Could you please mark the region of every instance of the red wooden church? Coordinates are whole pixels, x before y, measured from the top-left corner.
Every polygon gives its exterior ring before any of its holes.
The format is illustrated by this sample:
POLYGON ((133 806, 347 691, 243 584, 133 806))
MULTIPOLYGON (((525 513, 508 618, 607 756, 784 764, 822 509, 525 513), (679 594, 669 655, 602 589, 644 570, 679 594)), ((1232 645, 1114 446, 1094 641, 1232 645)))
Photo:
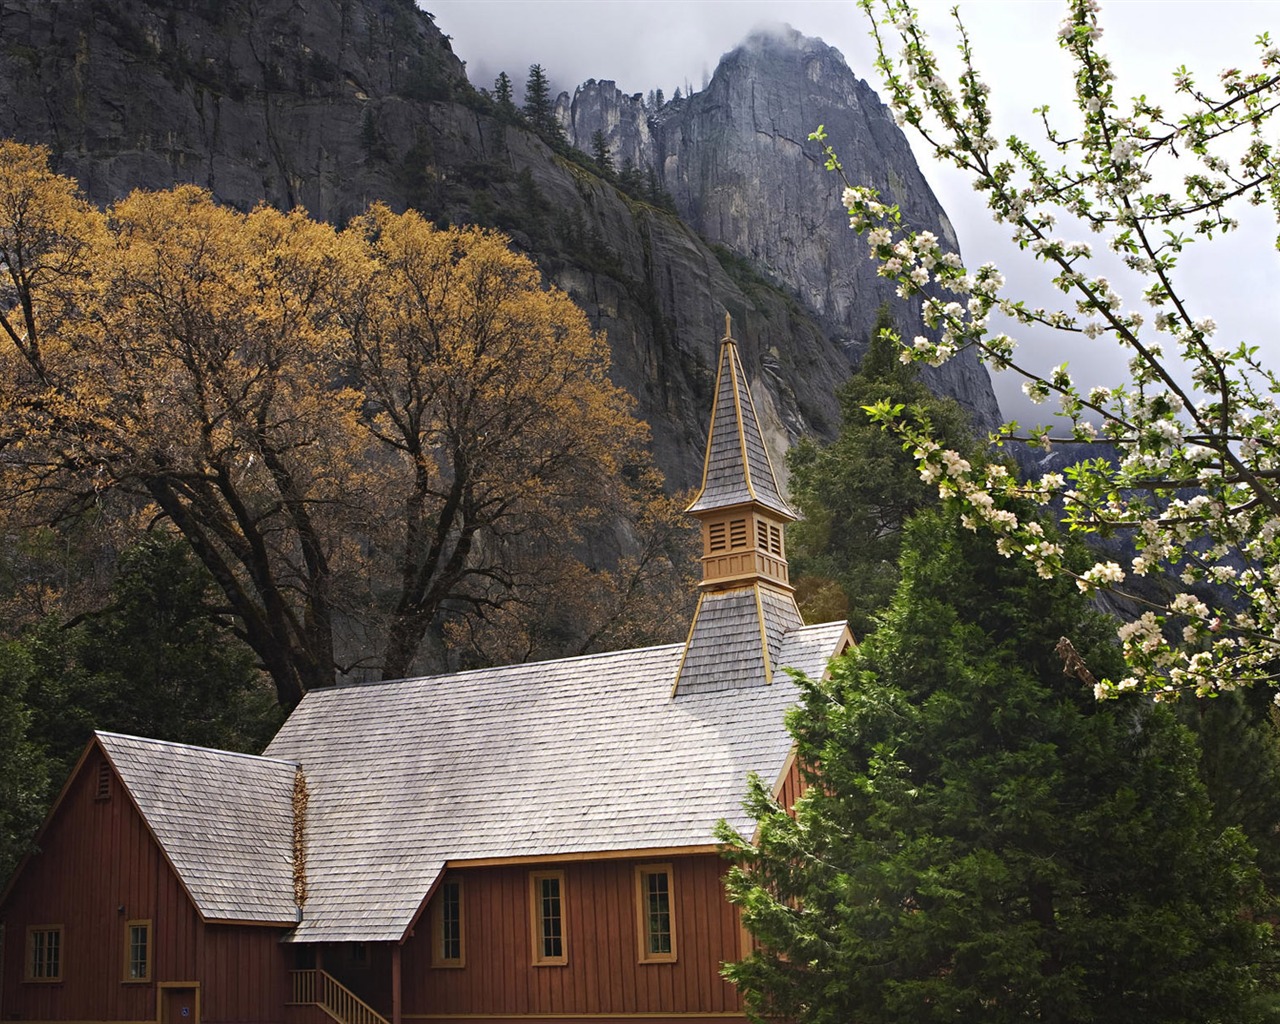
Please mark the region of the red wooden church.
POLYGON ((784 665, 818 676, 850 640, 844 622, 804 626, 788 583, 782 531, 793 518, 771 467, 735 344, 725 333, 700 494, 689 509, 702 523, 704 580, 687 643, 547 662, 310 692, 260 758, 102 732, 94 736, 0 903, 3 931, 0 1020, 217 1022, 514 1024, 533 1019, 671 1024, 691 1017, 743 1021, 740 997, 720 976, 721 963, 741 956, 742 930, 720 887, 724 867, 711 832, 722 817, 746 834, 752 827, 741 807, 748 772, 773 780, 782 799, 792 798, 796 781, 782 715, 797 695, 784 665))

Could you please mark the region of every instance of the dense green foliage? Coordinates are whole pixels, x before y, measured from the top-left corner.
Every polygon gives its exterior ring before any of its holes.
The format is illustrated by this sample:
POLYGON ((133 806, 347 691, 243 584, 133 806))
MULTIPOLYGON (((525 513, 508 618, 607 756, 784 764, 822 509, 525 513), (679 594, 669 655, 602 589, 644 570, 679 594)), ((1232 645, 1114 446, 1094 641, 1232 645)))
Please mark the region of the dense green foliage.
POLYGON ((602 129, 598 128, 593 132, 591 139, 591 156, 600 174, 607 180, 614 180, 616 173, 612 161, 606 137, 602 129))
POLYGON ((511 81, 506 72, 502 70, 495 80, 493 94, 494 99, 499 111, 510 112, 514 110, 513 89, 511 81))
POLYGON ((759 825, 757 847, 724 833, 735 861, 729 893, 763 947, 728 970, 757 1016, 814 1024, 949 1021, 1192 1022, 1262 1020, 1263 964, 1270 951, 1270 926, 1255 921, 1266 900, 1250 849, 1238 831, 1217 826, 1197 770, 1195 743, 1170 708, 1137 698, 1096 702, 1088 673, 1107 671, 1118 656, 1109 623, 1088 609, 1070 584, 1038 578, 1026 564, 997 556, 990 541, 936 511, 918 515, 905 532, 900 583, 879 628, 823 682, 805 681, 802 704, 789 721, 810 787, 789 816, 756 780, 749 805, 759 825))
POLYGON ((271 685, 255 666, 250 651, 231 634, 212 602, 215 594, 211 579, 180 541, 150 534, 122 556, 108 608, 73 624, 46 620, 16 639, 0 644, 0 878, 6 878, 95 728, 225 749, 258 752, 283 720, 271 685))
POLYGON ((856 637, 871 631, 873 616, 888 603, 898 579, 897 560, 902 526, 913 513, 937 502, 937 488, 921 481, 913 455, 895 435, 872 423, 864 407, 883 401, 903 406, 905 415, 976 460, 966 416, 954 400, 933 395, 918 378, 918 369, 898 360, 899 344, 888 334, 893 324, 887 310, 882 308, 868 352, 858 370, 840 390, 843 423, 837 440, 826 446, 807 438, 799 441, 788 454, 793 501, 805 517, 790 530, 789 555, 801 605, 811 622, 846 616, 856 637))
POLYGON ((1200 773, 1209 791, 1215 820, 1223 825, 1238 825, 1257 851, 1257 861, 1271 892, 1280 893, 1280 729, 1277 722, 1278 711, 1269 691, 1260 687, 1222 693, 1210 698, 1183 698, 1179 705, 1180 715, 1193 731, 1201 748, 1200 773))
POLYGON ((23 853, 45 810, 50 775, 47 754, 30 735, 34 713, 28 697, 35 672, 30 657, 21 644, 9 641, 0 643, 0 889, 4 885, 14 865, 23 853))

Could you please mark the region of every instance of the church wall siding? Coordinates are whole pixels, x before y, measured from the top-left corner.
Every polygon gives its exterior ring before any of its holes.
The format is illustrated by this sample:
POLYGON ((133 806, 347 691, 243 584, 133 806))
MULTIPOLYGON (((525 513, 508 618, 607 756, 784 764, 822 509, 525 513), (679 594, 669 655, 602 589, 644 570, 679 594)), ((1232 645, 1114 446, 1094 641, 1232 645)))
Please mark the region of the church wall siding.
POLYGON ((801 774, 798 762, 794 754, 788 760, 786 768, 774 789, 774 796, 784 808, 791 809, 796 801, 804 792, 807 786, 801 774))
POLYGON ((462 879, 464 895, 465 967, 455 968, 432 966, 434 908, 428 908, 404 952, 404 1000, 406 1019, 466 1017, 519 1018, 528 1015, 640 1015, 657 1020, 665 1016, 694 1014, 742 1018, 738 992, 720 976, 720 963, 738 957, 739 935, 736 912, 723 898, 722 878, 726 864, 714 853, 689 856, 626 859, 454 869, 447 877, 462 879), (635 866, 656 863, 670 864, 676 950, 675 963, 641 963, 635 866), (530 875, 531 870, 563 870, 567 963, 562 966, 534 966, 530 875))
POLYGON ((97 799, 102 754, 95 747, 80 767, 40 840, 40 849, 24 865, 3 910, 5 930, 0 985, 0 1018, 54 1021, 157 1021, 160 982, 190 982, 199 984, 204 1023, 281 1020, 289 978, 279 928, 205 924, 117 778, 112 775, 109 799, 97 799), (55 926, 62 927, 60 982, 26 981, 28 926, 55 926), (130 921, 151 921, 151 980, 124 981, 126 928, 130 921))

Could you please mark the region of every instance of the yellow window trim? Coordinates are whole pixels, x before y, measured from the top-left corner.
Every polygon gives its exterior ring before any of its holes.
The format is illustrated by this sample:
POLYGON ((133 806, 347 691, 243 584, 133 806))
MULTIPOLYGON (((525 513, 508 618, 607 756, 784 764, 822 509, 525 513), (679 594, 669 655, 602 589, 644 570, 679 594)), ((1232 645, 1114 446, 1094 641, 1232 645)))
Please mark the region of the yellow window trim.
POLYGON ((432 941, 432 968, 465 968, 466 937, 465 890, 461 878, 450 878, 443 880, 433 902, 431 917, 432 941), (458 898, 459 956, 455 958, 446 957, 444 949, 444 893, 447 886, 457 886, 458 898))
POLYGON ((26 927, 26 936, 23 979, 26 983, 38 984, 57 984, 63 981, 64 926, 60 924, 39 924, 26 927), (35 938, 37 934, 56 934, 58 938, 57 974, 51 976, 37 977, 34 972, 34 958, 35 938))
POLYGON ((127 984, 149 983, 152 979, 153 963, 152 921, 148 919, 136 919, 125 921, 123 935, 123 950, 122 981, 127 984), (134 976, 131 972, 133 965, 133 932, 135 928, 144 930, 144 939, 145 969, 142 975, 134 976))
POLYGON ((530 917, 533 966, 565 966, 568 962, 568 941, 566 915, 567 902, 566 898, 565 875, 563 870, 530 871, 530 917), (558 880, 559 932, 561 954, 557 956, 545 955, 543 943, 543 915, 541 882, 552 879, 558 880))
POLYGON ((673 873, 671 863, 647 863, 637 865, 635 869, 635 881, 638 961, 643 964, 670 963, 677 961, 676 926, 673 873), (650 920, 648 904, 648 878, 659 874, 666 876, 667 908, 670 948, 668 952, 651 952, 650 947, 650 920))

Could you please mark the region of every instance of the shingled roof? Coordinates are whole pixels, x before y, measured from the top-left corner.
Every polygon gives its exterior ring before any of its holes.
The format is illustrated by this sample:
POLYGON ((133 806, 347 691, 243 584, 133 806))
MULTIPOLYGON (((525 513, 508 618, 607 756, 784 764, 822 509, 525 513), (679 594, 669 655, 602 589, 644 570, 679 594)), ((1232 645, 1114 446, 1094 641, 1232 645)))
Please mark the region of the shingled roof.
POLYGON ((804 624, 792 597, 767 586, 753 585, 733 590, 706 593, 701 596, 679 671, 677 693, 682 694, 713 692, 751 684, 747 681, 771 682, 780 656, 783 642, 792 630, 804 624))
MULTIPOLYGON (((269 756, 300 761, 308 780, 308 901, 292 941, 384 941, 402 939, 446 863, 490 858, 535 857, 711 846, 715 821, 724 818, 745 834, 752 826, 741 806, 749 771, 772 782, 782 770, 792 743, 782 721, 797 692, 788 678, 765 687, 745 677, 740 688, 672 697, 671 688, 684 647, 679 644, 401 681, 309 692, 268 748, 269 756)), ((844 639, 843 622, 792 630, 780 643, 778 662, 820 676, 844 639)))
POLYGON ((721 343, 718 371, 718 381, 709 430, 700 491, 686 511, 693 513, 754 502, 792 520, 797 518, 780 492, 767 450, 764 444, 746 376, 726 321, 726 334, 721 343))
POLYGON ((296 919, 293 883, 293 794, 297 766, 292 762, 97 731, 95 737, 204 920, 292 924, 296 919))

